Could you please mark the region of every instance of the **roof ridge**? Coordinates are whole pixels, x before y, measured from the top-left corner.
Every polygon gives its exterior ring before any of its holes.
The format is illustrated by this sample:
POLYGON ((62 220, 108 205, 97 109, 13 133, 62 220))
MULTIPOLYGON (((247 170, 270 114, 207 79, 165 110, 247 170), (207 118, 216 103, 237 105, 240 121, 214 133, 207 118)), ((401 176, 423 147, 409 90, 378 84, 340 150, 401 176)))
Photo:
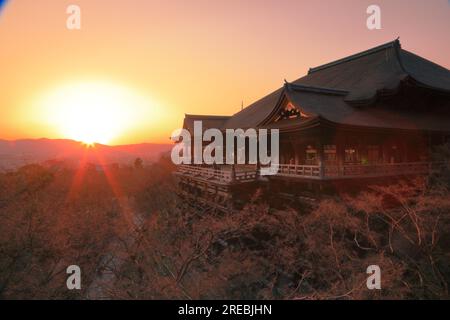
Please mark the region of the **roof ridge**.
POLYGON ((325 64, 317 67, 311 68, 309 69, 308 74, 308 75, 314 72, 322 70, 336 65, 356 59, 357 59, 364 56, 375 53, 385 49, 393 47, 397 47, 401 48, 400 42, 398 37, 397 39, 370 49, 351 55, 325 64))
POLYGON ((346 95, 350 92, 349 91, 340 89, 336 89, 324 87, 306 85, 291 83, 285 82, 285 87, 289 90, 297 90, 313 92, 329 94, 342 95, 346 95))
POLYGON ((218 115, 203 115, 187 114, 186 112, 185 117, 188 118, 207 118, 224 119, 229 118, 232 116, 218 115))

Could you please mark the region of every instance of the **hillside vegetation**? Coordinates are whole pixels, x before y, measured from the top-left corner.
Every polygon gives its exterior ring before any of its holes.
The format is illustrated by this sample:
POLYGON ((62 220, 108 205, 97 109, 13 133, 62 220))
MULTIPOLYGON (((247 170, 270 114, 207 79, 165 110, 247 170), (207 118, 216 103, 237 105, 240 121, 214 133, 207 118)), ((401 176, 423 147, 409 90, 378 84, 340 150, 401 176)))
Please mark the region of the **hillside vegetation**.
MULTIPOLYGON (((270 197, 259 189, 242 210, 225 213, 197 206, 193 202, 181 201, 177 196, 172 174, 174 168, 168 158, 163 158, 152 166, 143 166, 138 162, 126 167, 119 167, 100 172, 93 166, 87 166, 82 170, 54 169, 37 165, 26 166, 14 172, 0 175, 0 298, 65 299, 105 298, 128 299, 348 299, 412 299, 449 298, 450 266, 450 171, 446 170, 427 178, 400 181, 390 186, 370 186, 356 195, 344 194, 324 198, 313 205, 299 201, 285 203, 283 207, 271 205, 270 197), (82 289, 69 291, 66 286, 66 267, 73 264, 80 265, 82 272, 82 289), (373 264, 381 266, 382 290, 368 290, 366 286, 366 268, 373 264), (92 289, 106 269, 112 275, 101 289, 92 289)), ((449 149, 442 149, 438 155, 444 155, 449 149)))

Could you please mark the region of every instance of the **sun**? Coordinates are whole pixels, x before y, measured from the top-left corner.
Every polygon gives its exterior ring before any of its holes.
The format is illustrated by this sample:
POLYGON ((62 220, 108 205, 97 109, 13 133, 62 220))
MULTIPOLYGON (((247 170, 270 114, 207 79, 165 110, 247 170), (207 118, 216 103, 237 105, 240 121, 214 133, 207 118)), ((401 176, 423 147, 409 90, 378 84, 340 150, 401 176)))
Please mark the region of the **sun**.
POLYGON ((107 144, 133 126, 133 121, 137 121, 136 117, 140 115, 137 109, 142 108, 144 104, 141 98, 134 92, 122 86, 116 84, 96 82, 86 82, 62 86, 53 90, 45 99, 46 113, 63 137, 68 138, 82 142, 87 145, 92 145, 96 143, 107 144))

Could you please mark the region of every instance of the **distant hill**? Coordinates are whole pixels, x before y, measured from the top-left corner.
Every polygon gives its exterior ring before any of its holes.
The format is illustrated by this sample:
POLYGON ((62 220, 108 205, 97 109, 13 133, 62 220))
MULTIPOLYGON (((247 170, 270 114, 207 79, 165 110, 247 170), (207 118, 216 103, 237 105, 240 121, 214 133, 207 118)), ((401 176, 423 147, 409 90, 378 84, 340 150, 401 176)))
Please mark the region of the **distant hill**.
POLYGON ((137 157, 141 158, 147 163, 157 160, 161 155, 170 151, 172 146, 171 144, 161 144, 147 143, 112 146, 97 144, 93 147, 88 147, 77 141, 65 139, 24 139, 11 141, 5 140, 0 140, 0 169, 11 169, 23 165, 31 163, 40 163, 51 160, 64 160, 75 164, 83 160, 91 163, 98 164, 102 163, 107 164, 115 163, 122 164, 132 164, 137 157))

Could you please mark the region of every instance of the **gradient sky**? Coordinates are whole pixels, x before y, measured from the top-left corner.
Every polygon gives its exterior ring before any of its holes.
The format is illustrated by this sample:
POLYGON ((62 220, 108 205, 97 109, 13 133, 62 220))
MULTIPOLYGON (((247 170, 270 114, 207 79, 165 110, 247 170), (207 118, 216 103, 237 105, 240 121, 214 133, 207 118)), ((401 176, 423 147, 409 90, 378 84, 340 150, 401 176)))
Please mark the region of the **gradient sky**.
POLYGON ((394 0, 384 1, 346 0, 288 1, 276 0, 216 1, 132 0, 124 1, 102 0, 9 0, 0 13, 0 112, 0 138, 10 139, 25 138, 65 138, 64 133, 47 122, 48 110, 42 112, 44 97, 58 91, 61 86, 82 83, 110 83, 133 92, 153 110, 146 114, 130 100, 129 111, 137 116, 131 126, 112 140, 113 144, 144 142, 168 142, 169 134, 181 125, 184 113, 203 114, 232 114, 240 110, 242 100, 247 105, 281 86, 285 77, 289 82, 305 74, 309 68, 364 50, 400 37, 402 47, 450 69, 450 3, 446 0, 394 0), (82 11, 82 28, 78 32, 66 29, 66 9, 69 4, 78 4, 82 11), (369 31, 366 27, 366 9, 371 3, 380 5, 382 12, 382 30, 369 31))

